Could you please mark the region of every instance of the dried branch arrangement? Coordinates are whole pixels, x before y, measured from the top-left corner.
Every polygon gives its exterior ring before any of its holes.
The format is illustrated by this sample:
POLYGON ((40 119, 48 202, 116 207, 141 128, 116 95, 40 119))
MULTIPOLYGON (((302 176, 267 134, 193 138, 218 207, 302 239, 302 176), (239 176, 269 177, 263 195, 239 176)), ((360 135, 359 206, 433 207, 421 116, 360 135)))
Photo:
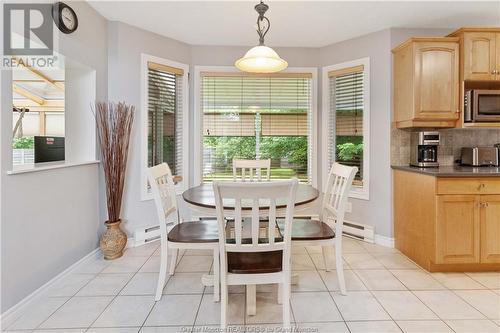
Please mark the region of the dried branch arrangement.
POLYGON ((106 185, 106 195, 108 214, 108 222, 115 222, 119 220, 120 216, 126 168, 131 132, 135 108, 122 102, 118 103, 111 103, 96 102, 94 112, 96 118, 97 130, 106 185))

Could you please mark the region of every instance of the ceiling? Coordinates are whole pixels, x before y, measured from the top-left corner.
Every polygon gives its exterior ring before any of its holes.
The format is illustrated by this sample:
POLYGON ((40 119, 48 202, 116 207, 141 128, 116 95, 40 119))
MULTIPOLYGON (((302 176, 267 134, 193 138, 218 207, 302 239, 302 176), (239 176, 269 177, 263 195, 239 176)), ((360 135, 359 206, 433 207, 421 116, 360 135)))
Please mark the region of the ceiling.
POLYGON ((16 108, 27 108, 31 111, 64 111, 65 86, 64 81, 64 70, 60 69, 55 69, 47 70, 37 69, 27 66, 19 66, 13 73, 13 103, 16 108))
MULTIPOLYGON (((366 2, 354 1, 292 1, 273 0, 265 2, 270 6, 267 15, 271 22, 271 28, 265 40, 268 46, 320 47, 391 27, 412 28, 457 28, 463 26, 500 26, 500 1, 440 1, 420 1, 416 2, 400 1, 371 1, 366 2)), ((253 8, 258 1, 99 1, 88 0, 91 6, 108 19, 123 22, 149 31, 194 45, 255 45, 259 39, 254 29, 257 15, 253 8)))

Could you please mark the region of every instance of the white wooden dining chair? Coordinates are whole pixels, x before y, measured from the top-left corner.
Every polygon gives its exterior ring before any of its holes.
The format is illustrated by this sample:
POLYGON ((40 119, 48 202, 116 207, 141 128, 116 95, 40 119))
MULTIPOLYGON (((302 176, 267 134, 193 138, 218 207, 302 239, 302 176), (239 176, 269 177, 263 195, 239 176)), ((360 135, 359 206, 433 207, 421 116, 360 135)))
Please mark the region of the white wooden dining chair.
POLYGON ((307 222, 299 218, 295 218, 293 224, 295 228, 302 228, 301 236, 292 238, 292 246, 322 246, 322 252, 326 271, 330 271, 328 254, 333 247, 335 249, 336 267, 340 290, 342 295, 346 295, 345 279, 344 277, 342 253, 342 236, 344 219, 349 193, 352 187, 353 180, 358 170, 358 167, 349 167, 335 162, 330 169, 318 221, 313 219, 307 222))
POLYGON ((241 181, 247 181, 247 174, 248 176, 248 180, 251 182, 255 181, 254 174, 257 181, 262 181, 263 176, 261 171, 266 170, 265 180, 268 181, 270 180, 270 173, 271 161, 270 159, 256 160, 251 160, 233 159, 233 181, 238 181, 238 170, 241 169, 241 181))
POLYGON ((181 223, 178 209, 175 185, 173 179, 170 169, 166 162, 147 169, 147 175, 153 196, 159 220, 161 246, 160 269, 155 297, 156 302, 161 299, 166 280, 168 261, 167 257, 169 249, 172 249, 171 261, 168 274, 173 275, 175 271, 179 249, 187 249, 210 250, 213 252, 214 272, 214 301, 219 301, 219 261, 218 228, 217 221, 213 220, 193 221, 185 221, 181 223))
POLYGON ((217 218, 219 229, 221 296, 221 328, 226 329, 227 323, 228 285, 249 285, 277 283, 281 285, 281 301, 283 308, 283 326, 290 328, 290 312, 291 230, 298 180, 293 179, 279 182, 242 183, 238 182, 214 182, 214 188, 217 218), (276 226, 276 212, 278 200, 281 207, 286 206, 285 213, 284 230, 279 230, 276 226), (224 209, 223 202, 234 202, 234 221, 227 222, 224 209), (242 207, 242 201, 252 203, 251 211, 243 212, 242 207), (264 221, 259 218, 263 216, 262 208, 268 207, 264 214, 269 218, 264 221), (243 222, 243 215, 252 215, 243 222), (282 251, 277 253, 269 251, 282 251))

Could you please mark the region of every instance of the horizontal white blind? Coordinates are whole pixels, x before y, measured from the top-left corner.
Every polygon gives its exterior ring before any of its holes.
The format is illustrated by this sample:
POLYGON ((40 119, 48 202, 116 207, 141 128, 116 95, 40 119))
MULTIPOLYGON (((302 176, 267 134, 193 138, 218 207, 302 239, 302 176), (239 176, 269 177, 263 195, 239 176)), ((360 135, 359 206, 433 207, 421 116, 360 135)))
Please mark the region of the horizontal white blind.
POLYGON ((328 123, 328 138, 329 166, 335 161, 344 164, 357 166, 360 170, 356 176, 355 184, 362 185, 363 126, 364 86, 363 87, 364 72, 362 66, 358 66, 351 71, 339 71, 335 74, 329 75, 330 99, 330 109, 328 123))
POLYGON ((308 158, 311 115, 311 78, 305 75, 279 77, 219 75, 214 73, 202 75, 202 93, 201 104, 203 112, 203 177, 205 181, 220 178, 228 178, 232 170, 232 158, 256 159, 261 158, 271 158, 273 171, 271 173, 272 178, 288 178, 296 174, 307 182, 310 178, 308 158))
POLYGON ((152 166, 165 162, 170 166, 173 174, 180 175, 182 168, 182 111, 182 75, 170 72, 164 71, 162 67, 150 64, 148 67, 148 166, 152 166))
POLYGON ((204 76, 202 82, 203 86, 202 97, 203 113, 215 112, 219 113, 236 111, 241 112, 249 111, 254 112, 260 109, 273 113, 297 111, 305 112, 309 109, 310 101, 310 78, 280 78, 250 77, 242 76, 238 77, 212 76, 204 76))

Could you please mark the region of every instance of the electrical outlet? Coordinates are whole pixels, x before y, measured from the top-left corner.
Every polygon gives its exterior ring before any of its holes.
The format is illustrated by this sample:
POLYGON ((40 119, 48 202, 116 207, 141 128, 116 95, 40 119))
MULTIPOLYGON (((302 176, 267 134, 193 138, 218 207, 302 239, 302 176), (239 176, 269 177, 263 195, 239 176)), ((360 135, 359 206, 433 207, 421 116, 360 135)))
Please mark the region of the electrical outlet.
POLYGON ((348 213, 352 213, 352 203, 349 201, 348 200, 346 207, 346 212, 348 213))

